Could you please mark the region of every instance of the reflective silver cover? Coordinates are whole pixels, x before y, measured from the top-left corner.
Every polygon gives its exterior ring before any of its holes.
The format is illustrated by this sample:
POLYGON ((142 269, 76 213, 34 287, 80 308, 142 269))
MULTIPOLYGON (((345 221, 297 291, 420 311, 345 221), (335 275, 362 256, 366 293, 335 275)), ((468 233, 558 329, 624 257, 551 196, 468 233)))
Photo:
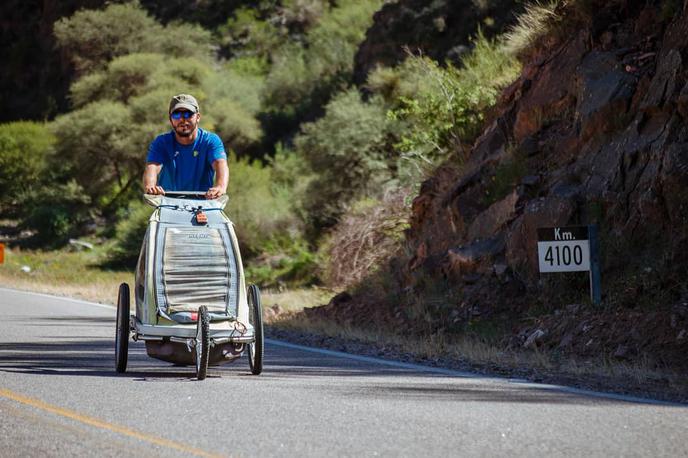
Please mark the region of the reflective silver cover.
POLYGON ((207 306, 209 311, 223 313, 228 312, 232 315, 236 314, 235 308, 236 298, 236 293, 230 295, 236 288, 236 266, 231 245, 224 227, 213 228, 197 226, 193 227, 181 227, 162 224, 160 228, 159 253, 162 252, 161 272, 161 281, 164 293, 158 295, 159 305, 162 298, 164 305, 163 309, 169 314, 179 312, 196 312, 201 305, 207 306))

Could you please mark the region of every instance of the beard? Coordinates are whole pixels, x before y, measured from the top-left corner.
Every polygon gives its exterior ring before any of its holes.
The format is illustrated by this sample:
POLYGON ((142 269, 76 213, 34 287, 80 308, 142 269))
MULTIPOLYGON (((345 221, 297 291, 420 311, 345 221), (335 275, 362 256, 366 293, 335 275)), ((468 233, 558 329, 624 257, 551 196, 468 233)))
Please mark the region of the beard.
POLYGON ((191 137, 196 127, 196 125, 192 124, 191 125, 179 126, 175 129, 176 134, 180 137, 191 137))

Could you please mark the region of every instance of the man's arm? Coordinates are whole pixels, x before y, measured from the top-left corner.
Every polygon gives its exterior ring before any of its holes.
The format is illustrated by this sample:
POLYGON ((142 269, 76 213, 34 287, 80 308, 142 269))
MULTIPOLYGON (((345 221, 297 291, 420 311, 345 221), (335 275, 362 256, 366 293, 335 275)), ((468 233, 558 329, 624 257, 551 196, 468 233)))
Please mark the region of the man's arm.
POLYGON ((162 168, 162 164, 150 162, 146 164, 143 176, 143 189, 146 194, 165 194, 164 189, 160 186, 157 185, 157 179, 160 172, 162 168))
POLYGON ((229 172, 226 159, 217 159, 212 163, 212 167, 215 172, 215 181, 214 186, 209 189, 206 194, 206 199, 214 199, 226 194, 228 184, 229 172))

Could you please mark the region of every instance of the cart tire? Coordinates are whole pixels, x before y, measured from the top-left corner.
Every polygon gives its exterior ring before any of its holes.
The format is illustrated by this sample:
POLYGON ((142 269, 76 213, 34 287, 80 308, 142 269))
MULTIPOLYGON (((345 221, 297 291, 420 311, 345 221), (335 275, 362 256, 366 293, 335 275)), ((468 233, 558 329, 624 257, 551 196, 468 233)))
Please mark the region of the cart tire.
POLYGON ((196 366, 197 380, 202 380, 206 379, 209 360, 210 339, 209 334, 210 317, 206 306, 201 306, 198 311, 198 315, 196 339, 196 366))
POLYGON ((128 283, 123 283, 119 286, 117 307, 115 351, 116 365, 116 372, 123 373, 126 371, 128 359, 128 343, 130 332, 130 292, 128 283))
POLYGON ((259 288, 255 285, 250 285, 248 289, 249 321, 254 329, 255 339, 253 343, 248 344, 248 352, 249 366, 252 374, 257 375, 261 373, 263 368, 264 346, 262 311, 261 301, 259 288))

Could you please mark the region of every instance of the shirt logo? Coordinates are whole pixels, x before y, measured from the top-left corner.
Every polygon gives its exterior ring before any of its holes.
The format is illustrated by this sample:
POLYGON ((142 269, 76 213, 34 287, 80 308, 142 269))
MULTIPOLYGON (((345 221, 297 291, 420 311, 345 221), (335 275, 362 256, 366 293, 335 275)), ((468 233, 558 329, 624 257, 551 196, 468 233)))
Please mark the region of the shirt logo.
POLYGON ((179 151, 175 151, 174 156, 175 158, 180 155, 179 151))
POLYGON ((196 150, 194 150, 193 153, 193 157, 197 157, 199 154, 200 153, 196 150))

